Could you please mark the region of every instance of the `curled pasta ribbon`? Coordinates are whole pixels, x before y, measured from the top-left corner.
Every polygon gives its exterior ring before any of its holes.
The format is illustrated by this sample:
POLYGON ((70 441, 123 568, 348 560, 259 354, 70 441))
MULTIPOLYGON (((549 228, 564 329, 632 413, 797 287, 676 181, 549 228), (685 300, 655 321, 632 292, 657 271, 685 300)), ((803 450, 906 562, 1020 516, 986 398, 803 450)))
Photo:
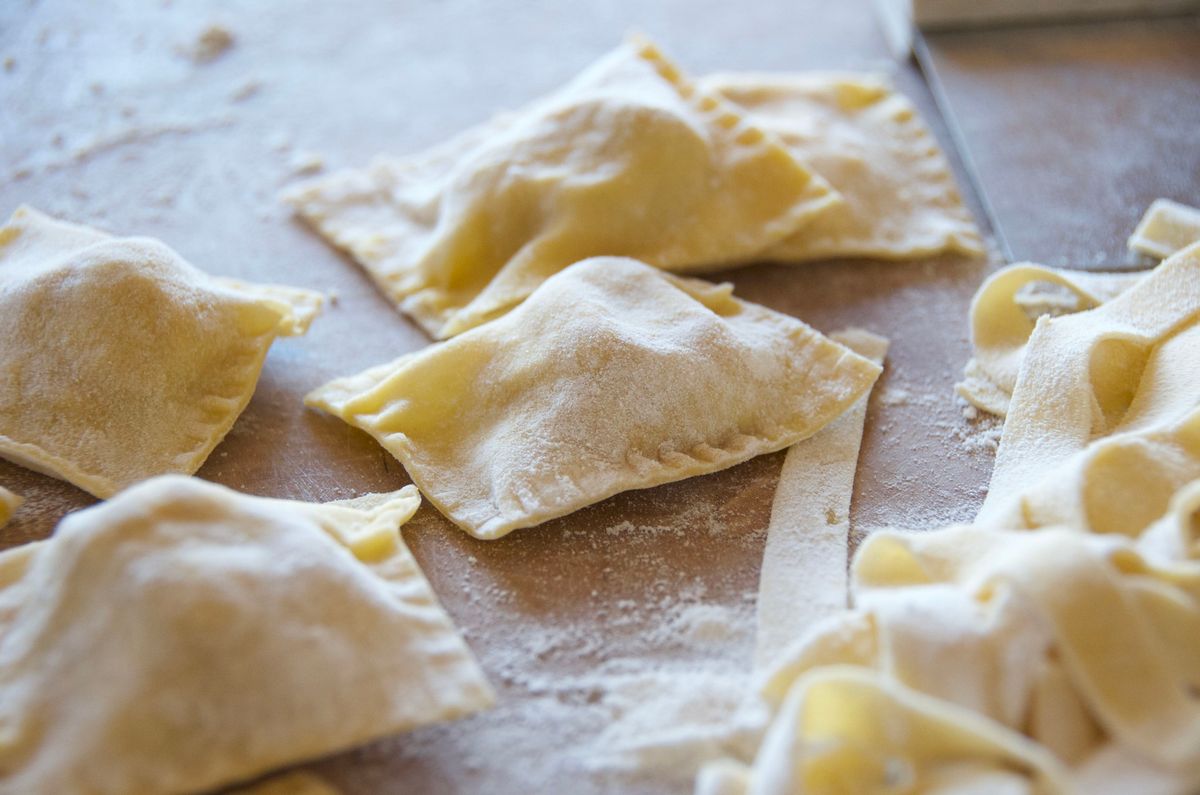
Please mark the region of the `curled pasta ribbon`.
MULTIPOLYGON (((1200 409, 1194 409, 1179 419, 1175 417, 1146 429, 1120 433, 1101 439, 1073 455, 1036 483, 1009 495, 997 488, 976 521, 977 526, 1030 530, 1054 526, 1066 526, 1097 533, 1111 533, 1137 537, 1165 513, 1170 500, 1180 487, 1200 476, 1200 409)), ((1191 334, 1200 354, 1200 327, 1191 334)))
POLYGON ((861 546, 852 569, 854 609, 814 627, 791 646, 764 678, 760 692, 776 714, 752 766, 723 762, 703 770, 697 786, 704 793, 883 793, 974 792, 1189 793, 1200 787, 1200 400, 1200 251, 1200 244, 1177 254, 1130 288, 1090 310, 1035 322, 1022 353, 989 497, 974 525, 917 534, 879 532, 861 546))
POLYGON ((1091 309, 1118 295, 1137 281, 1143 274, 1093 273, 1050 268, 1032 263, 1020 263, 1000 270, 985 281, 973 298, 970 310, 970 327, 974 353, 964 370, 964 380, 956 385, 956 392, 976 408, 1001 417, 1006 415, 1025 349, 1039 316, 1046 315, 1057 316, 1091 309))
POLYGON ((699 782, 700 791, 739 793, 1109 792, 1138 791, 1149 781, 1165 792, 1187 792, 1200 783, 1200 566, 1195 559, 1200 487, 1200 480, 1178 492, 1169 512, 1138 539, 1053 528, 1034 533, 962 526, 918 535, 889 531, 876 534, 861 547, 853 569, 857 608, 818 627, 797 642, 767 676, 761 691, 777 714, 751 767, 724 763, 706 769, 699 782), (1120 786, 1108 781, 1114 757, 1122 760, 1120 786))
POLYGON ((1091 454, 1093 465, 1113 468, 1158 490, 1156 501, 1160 506, 1183 481, 1189 479, 1200 449, 1195 423, 1186 420, 1200 402, 1195 385, 1200 382, 1200 247, 1199 243, 1172 257, 1123 293, 1092 310, 1060 317, 1039 319, 1024 351, 986 501, 975 522, 993 526, 1024 527, 1022 495, 1033 489, 1045 489, 1043 483, 1100 438, 1109 437, 1113 442, 1091 454), (1171 455, 1159 462, 1129 435, 1155 438, 1163 433, 1175 436, 1180 462, 1171 455), (1157 468, 1174 472, 1169 478, 1150 473, 1157 468))

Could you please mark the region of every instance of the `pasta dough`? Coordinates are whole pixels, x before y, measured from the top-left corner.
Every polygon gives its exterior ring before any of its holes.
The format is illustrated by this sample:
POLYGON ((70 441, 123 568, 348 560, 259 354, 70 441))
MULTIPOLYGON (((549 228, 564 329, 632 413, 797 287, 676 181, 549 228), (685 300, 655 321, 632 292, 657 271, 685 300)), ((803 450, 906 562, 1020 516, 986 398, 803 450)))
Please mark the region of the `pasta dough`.
POLYGON ((1054 269, 1030 263, 1021 263, 1002 269, 987 279, 974 296, 970 311, 970 324, 974 355, 965 368, 963 381, 956 386, 957 393, 976 408, 1002 417, 1006 415, 1026 345, 1039 317, 1044 315, 1057 316, 1091 309, 1119 294, 1137 281, 1143 274, 1116 274, 1054 269))
POLYGON ((424 154, 404 159, 381 158, 364 171, 341 172, 289 190, 284 199, 328 240, 350 252, 395 303, 434 337, 447 338, 500 315, 528 296, 543 280, 574 262, 595 255, 629 255, 669 270, 688 271, 744 262, 802 227, 839 200, 824 180, 795 159, 778 141, 718 96, 695 86, 650 43, 634 39, 596 63, 564 88, 518 112, 502 116, 424 154))
POLYGON ((1186 793, 1200 788, 1200 393, 1200 249, 1200 244, 1181 252, 1117 296, 1095 308, 1038 321, 1021 360, 989 497, 974 525, 924 533, 876 532, 860 547, 852 569, 854 609, 814 627, 794 641, 762 679, 761 692, 776 715, 751 765, 727 761, 707 767, 697 784, 704 793, 965 792, 1062 793, 1186 793))
POLYGON ((1200 240, 1200 209, 1165 199, 1157 199, 1151 205, 1128 242, 1130 250, 1153 257, 1164 259, 1200 240))
POLYGON ((1033 532, 966 527, 919 533, 879 532, 862 544, 853 568, 856 609, 818 626, 792 646, 763 681, 762 692, 777 714, 751 766, 728 761, 706 767, 697 784, 700 793, 964 792, 1065 793, 1191 793, 1200 783, 1200 701, 1193 687, 1200 673, 1200 482, 1178 489, 1163 516, 1135 535, 1093 535, 1066 524, 1033 532))
POLYGON ((1195 638, 1200 637, 1200 576, 1194 560, 1158 561, 1138 551, 1135 540, 1058 528, 1031 533, 962 527, 926 533, 878 532, 863 544, 854 567, 857 610, 805 637, 768 681, 765 691, 779 711, 750 772, 742 771, 748 792, 930 792, 952 780, 957 791, 1124 793, 1154 791, 1105 781, 1094 771, 1119 750, 1151 779, 1173 781, 1170 792, 1191 792, 1200 781, 1200 702, 1185 694, 1200 673, 1195 638), (1011 789, 984 789, 999 776, 1011 789))
POLYGON ((696 795, 890 795, 894 794, 1029 795, 1066 792, 1063 773, 1051 755, 1017 733, 1007 731, 949 703, 934 699, 853 666, 828 666, 813 670, 797 682, 768 732, 752 767, 724 760, 705 766, 698 779, 696 795))
POLYGON ((489 705, 492 694, 473 658, 440 606, 396 530, 420 504, 414 487, 343 503, 319 505, 249 497, 194 479, 167 475, 133 487, 105 504, 69 515, 49 540, 0 555, 0 771, 0 792, 105 795, 163 795, 198 792, 431 722, 460 717, 489 705))
POLYGON ((452 521, 475 536, 488 539, 568 513, 622 491, 647 487, 718 470, 763 453, 779 450, 812 435, 841 414, 872 385, 881 368, 794 319, 732 297, 730 287, 674 277, 632 259, 596 258, 578 263, 546 281, 529 300, 508 315, 450 341, 319 388, 306 401, 370 433, 403 463, 420 490, 452 521))
POLYGON ((323 298, 312 291, 211 277, 189 265, 161 242, 145 238, 116 238, 93 229, 57 221, 23 206, 0 231, 0 392, 0 457, 67 481, 99 497, 108 497, 126 486, 157 474, 194 472, 226 434, 251 397, 268 348, 276 337, 302 334, 318 312, 323 298))
POLYGON ((702 88, 721 94, 745 110, 766 130, 778 136, 793 154, 828 181, 844 200, 760 254, 763 259, 798 261, 838 257, 904 258, 929 256, 946 250, 974 256, 984 254, 981 238, 957 192, 948 163, 911 101, 894 90, 885 76, 811 73, 786 75, 754 74, 713 75, 699 81, 702 88))
MULTIPOLYGON (((1038 322, 1022 358, 1011 407, 1003 433, 987 498, 976 521, 991 522, 1005 514, 1007 526, 1019 526, 1017 501, 1102 435, 1179 433, 1184 458, 1200 458, 1185 418, 1200 404, 1195 385, 1200 379, 1200 248, 1198 244, 1175 255, 1117 297, 1092 310, 1038 322), (1169 431, 1180 422, 1185 430, 1169 431)), ((1166 474, 1146 467, 1172 466, 1170 457, 1158 461, 1115 437, 1112 444, 1103 455, 1100 463, 1146 459, 1146 466, 1129 465, 1130 486, 1138 475, 1153 479, 1166 474)), ((1150 504, 1152 496, 1144 493, 1135 502, 1150 504)), ((1093 494, 1102 504, 1113 506, 1112 501, 1093 494)), ((1191 465, 1180 463, 1182 473, 1191 465)))
POLYGON ((23 504, 24 500, 22 497, 0 486, 0 527, 3 527, 8 522, 19 507, 23 504))
MULTIPOLYGON (((853 407, 817 434, 790 447, 784 462, 772 506, 758 593, 755 668, 769 666, 788 643, 821 618, 839 613, 847 606, 848 588, 847 582, 849 515, 850 505, 867 408, 869 393, 860 397, 853 407)), ((860 329, 847 329, 830 337, 880 365, 888 349, 888 340, 860 329)))

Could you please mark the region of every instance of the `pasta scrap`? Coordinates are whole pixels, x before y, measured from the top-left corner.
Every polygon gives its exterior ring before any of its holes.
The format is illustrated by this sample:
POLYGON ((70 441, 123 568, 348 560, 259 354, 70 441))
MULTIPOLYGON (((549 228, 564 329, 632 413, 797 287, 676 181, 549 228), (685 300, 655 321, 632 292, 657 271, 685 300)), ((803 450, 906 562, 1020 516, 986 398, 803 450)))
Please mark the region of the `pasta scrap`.
POLYGON ((1129 250, 1160 259, 1165 259, 1194 243, 1200 242, 1200 209, 1166 199, 1159 198, 1152 203, 1128 241, 1129 250))

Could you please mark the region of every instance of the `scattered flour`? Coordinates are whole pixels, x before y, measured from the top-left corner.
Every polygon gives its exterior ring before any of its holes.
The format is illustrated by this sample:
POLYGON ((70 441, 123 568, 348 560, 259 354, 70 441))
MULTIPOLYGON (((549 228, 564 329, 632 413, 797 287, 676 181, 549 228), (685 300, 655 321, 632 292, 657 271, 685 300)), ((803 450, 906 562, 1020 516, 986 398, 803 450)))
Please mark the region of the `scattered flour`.
POLYGON ((275 130, 267 139, 267 144, 272 151, 283 153, 291 149, 293 145, 292 140, 289 134, 282 130, 275 130))
MULTIPOLYGON (((153 123, 127 124, 108 131, 96 133, 76 143, 63 155, 52 155, 44 152, 20 165, 9 174, 10 179, 24 179, 37 174, 49 173, 84 163, 113 150, 137 144, 147 143, 165 136, 191 133, 232 126, 237 119, 227 112, 209 117, 195 118, 166 119, 153 123)), ((65 149, 67 144, 67 137, 62 132, 51 134, 50 141, 56 149, 65 149)), ((122 108, 122 116, 132 116, 137 112, 130 108, 127 115, 122 108)))
POLYGON ((911 402, 913 395, 906 389, 890 386, 881 391, 880 400, 883 404, 888 406, 905 405, 911 402))
MULTIPOLYGON (((1003 419, 979 410, 960 397, 939 392, 920 392, 907 388, 889 385, 880 392, 880 403, 887 408, 908 407, 921 410, 924 415, 923 423, 958 442, 965 451, 971 454, 990 454, 996 452, 1003 427, 1003 419), (951 401, 957 406, 960 419, 948 418, 944 419, 939 416, 951 401)), ((883 422, 890 421, 885 416, 883 422)))
POLYGON ((202 31, 191 45, 184 50, 185 54, 198 64, 213 61, 233 47, 235 40, 233 33, 227 28, 218 24, 211 24, 202 31))
POLYGON ((288 167, 293 175, 310 175, 323 171, 325 164, 323 157, 317 153, 305 150, 298 150, 291 155, 288 162, 288 167))
POLYGON ((988 454, 994 454, 998 449, 1003 429, 1003 420, 990 414, 979 413, 974 407, 968 405, 963 412, 966 418, 968 407, 974 416, 968 418, 971 422, 971 429, 957 435, 964 449, 971 453, 988 454))
POLYGON ((264 85, 260 80, 254 78, 250 78, 241 82, 231 91, 229 96, 231 101, 235 103, 242 102, 249 99, 259 93, 264 85))
POLYGON ((730 756, 744 760, 751 758, 766 726, 768 715, 766 707, 750 695, 750 677, 746 671, 709 665, 702 667, 673 666, 648 673, 603 676, 603 694, 598 706, 607 712, 608 725, 592 742, 580 749, 583 767, 595 772, 622 773, 631 778, 644 775, 685 784, 692 781, 703 763, 730 756))
MULTIPOLYGON (((731 756, 745 761, 757 746, 766 722, 766 709, 749 696, 754 645, 756 580, 746 563, 760 558, 776 468, 761 460, 736 469, 720 481, 685 483, 626 497, 622 512, 607 522, 584 519, 553 529, 553 539, 514 536, 504 556, 522 555, 521 546, 528 543, 530 570, 537 566, 543 542, 565 550, 563 586, 578 592, 561 603, 585 606, 562 609, 552 597, 531 601, 527 589, 496 572, 489 557, 501 547, 472 548, 448 574, 461 599, 513 622, 504 642, 497 643, 495 630, 473 634, 468 622, 462 625, 502 696, 496 710, 437 730, 438 753, 461 755, 464 770, 477 765, 477 777, 462 772, 460 791, 504 789, 508 778, 492 777, 494 754, 511 754, 514 739, 550 721, 557 728, 553 753, 521 757, 520 786, 523 791, 638 792, 690 792, 697 772, 706 761, 731 756), (576 564, 590 572, 587 584, 575 582, 570 574, 576 564), (746 505, 761 503, 752 520, 746 522, 746 505), (696 501, 693 489, 704 492, 713 501, 696 501)), ((557 587, 555 574, 538 577, 546 589, 557 587)), ((413 755, 432 750, 410 745, 413 755)))

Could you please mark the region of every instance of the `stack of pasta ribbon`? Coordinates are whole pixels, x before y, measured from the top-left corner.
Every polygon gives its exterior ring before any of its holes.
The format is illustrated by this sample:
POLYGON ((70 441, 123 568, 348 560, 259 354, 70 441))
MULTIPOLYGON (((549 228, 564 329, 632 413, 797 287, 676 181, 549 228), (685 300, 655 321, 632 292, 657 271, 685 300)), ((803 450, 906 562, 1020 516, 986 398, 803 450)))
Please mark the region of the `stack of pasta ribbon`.
POLYGON ((1082 275, 1024 264, 999 271, 978 292, 971 314, 977 356, 961 390, 982 408, 1007 414, 988 497, 973 524, 926 532, 876 531, 860 547, 851 566, 853 607, 820 620, 772 659, 759 683, 774 717, 752 763, 716 762, 701 771, 699 793, 965 792, 1042 793, 1188 793, 1200 786, 1200 397, 1200 255, 1199 243, 1176 254, 1145 276, 1082 275))

